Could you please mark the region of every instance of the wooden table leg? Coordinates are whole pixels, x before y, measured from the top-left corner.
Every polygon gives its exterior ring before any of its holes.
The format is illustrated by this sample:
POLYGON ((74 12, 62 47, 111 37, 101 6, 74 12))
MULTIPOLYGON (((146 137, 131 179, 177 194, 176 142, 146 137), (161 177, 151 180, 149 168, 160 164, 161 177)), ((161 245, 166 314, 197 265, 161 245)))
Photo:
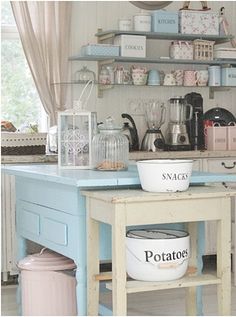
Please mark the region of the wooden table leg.
POLYGON ((219 315, 224 316, 231 314, 231 214, 230 209, 231 205, 230 202, 230 198, 222 198, 220 207, 223 212, 221 214, 223 218, 217 221, 217 276, 220 277, 222 282, 217 287, 218 311, 219 315))
POLYGON ((99 223, 91 218, 89 212, 90 214, 89 204, 90 200, 88 198, 87 205, 87 316, 98 316, 99 298, 99 281, 95 279, 95 275, 99 273, 99 223))
POLYGON ((112 291, 113 311, 113 315, 118 316, 127 316, 127 303, 126 280, 126 257, 125 238, 126 234, 125 213, 125 208, 121 205, 114 206, 115 212, 113 213, 112 226, 112 291))
MULTIPOLYGON (((190 237, 190 250, 191 256, 189 260, 189 266, 197 268, 198 262, 197 264, 198 236, 198 223, 196 222, 191 222, 193 223, 188 223, 188 230, 190 237)), ((186 290, 186 309, 187 315, 192 316, 196 316, 198 311, 197 304, 197 287, 188 287, 186 290)))
POLYGON ((234 246, 233 254, 232 265, 232 269, 234 273, 234 276, 233 285, 236 286, 236 199, 234 196, 232 199, 232 210, 233 214, 232 216, 234 220, 234 221, 233 225, 232 230, 234 230, 234 235, 231 235, 234 237, 234 241, 233 239, 232 243, 234 246))

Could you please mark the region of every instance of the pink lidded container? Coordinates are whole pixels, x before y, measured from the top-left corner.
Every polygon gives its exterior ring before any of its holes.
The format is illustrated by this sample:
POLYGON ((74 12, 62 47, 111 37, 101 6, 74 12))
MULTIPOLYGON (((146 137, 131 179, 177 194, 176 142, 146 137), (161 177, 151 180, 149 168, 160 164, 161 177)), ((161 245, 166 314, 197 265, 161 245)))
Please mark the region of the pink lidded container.
POLYGON ((236 125, 234 122, 233 125, 228 125, 227 128, 228 144, 228 150, 236 150, 236 125))
POLYGON ((47 249, 42 249, 40 253, 30 255, 18 262, 18 267, 21 271, 20 278, 22 302, 22 315, 27 316, 77 316, 76 295, 76 279, 73 271, 76 267, 74 261, 62 255, 47 249))
POLYGON ((217 126, 215 125, 211 127, 207 127, 207 150, 213 151, 216 150, 227 150, 227 127, 225 126, 217 126))

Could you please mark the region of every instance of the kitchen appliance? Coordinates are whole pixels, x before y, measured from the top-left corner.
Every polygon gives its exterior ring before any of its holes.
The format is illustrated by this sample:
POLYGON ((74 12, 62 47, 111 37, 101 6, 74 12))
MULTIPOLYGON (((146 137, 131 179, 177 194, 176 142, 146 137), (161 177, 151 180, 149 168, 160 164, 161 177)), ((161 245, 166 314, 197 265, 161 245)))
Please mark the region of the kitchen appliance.
POLYGON ((193 110, 193 114, 192 119, 186 122, 187 130, 191 146, 191 150, 201 150, 205 148, 204 133, 203 112, 203 99, 200 93, 191 92, 193 93, 186 94, 185 97, 187 103, 192 105, 193 110))
POLYGON ((165 146, 165 141, 162 133, 160 128, 164 122, 165 118, 166 109, 163 102, 158 101, 154 101, 147 103, 145 109, 145 117, 147 122, 148 128, 146 132, 142 141, 141 148, 141 150, 146 151, 151 151, 153 152, 160 151, 164 150, 165 146))
POLYGON ((167 136, 167 149, 175 151, 180 150, 191 150, 191 145, 189 141, 189 138, 187 130, 186 122, 192 119, 192 111, 193 109, 191 105, 187 103, 185 97, 174 97, 169 100, 170 104, 169 111, 169 116, 170 122, 168 123, 167 136))
POLYGON ((123 128, 122 129, 122 133, 128 138, 129 144, 129 151, 138 151, 139 149, 139 141, 137 129, 135 123, 133 119, 129 114, 123 113, 121 114, 122 118, 126 118, 131 122, 132 126, 129 125, 129 122, 124 122, 123 128))
POLYGON ((220 107, 216 107, 214 108, 213 108, 204 113, 203 120, 209 120, 214 122, 212 123, 218 123, 222 126, 228 125, 232 122, 235 122, 236 124, 236 119, 232 113, 226 109, 220 107))

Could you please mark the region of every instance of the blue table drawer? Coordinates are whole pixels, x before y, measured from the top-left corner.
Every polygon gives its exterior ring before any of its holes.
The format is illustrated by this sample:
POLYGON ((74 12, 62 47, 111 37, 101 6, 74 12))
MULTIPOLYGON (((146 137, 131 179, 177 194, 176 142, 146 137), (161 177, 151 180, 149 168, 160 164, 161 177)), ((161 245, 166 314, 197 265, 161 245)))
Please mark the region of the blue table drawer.
POLYGON ((28 231, 28 233, 38 236, 40 235, 40 216, 31 210, 26 207, 27 208, 22 208, 21 211, 18 223, 19 228, 24 230, 28 231))
POLYGON ((84 231, 86 226, 86 218, 84 217, 75 216, 49 208, 35 204, 20 200, 19 199, 17 206, 17 223, 18 233, 26 238, 42 245, 45 245, 53 250, 72 258, 76 257, 75 250, 73 250, 74 240, 76 236, 79 239, 78 231, 84 231))
POLYGON ((40 180, 36 180, 25 178, 20 179, 16 178, 16 182, 17 194, 20 199, 26 201, 41 205, 47 207, 73 215, 85 214, 85 210, 81 206, 81 199, 79 203, 79 189, 76 187, 62 184, 54 183, 49 182, 40 180))
POLYGON ((47 239, 47 240, 60 245, 64 245, 64 246, 68 245, 68 225, 65 223, 57 221, 54 219, 47 217, 43 217, 41 225, 42 234, 45 239, 47 239))

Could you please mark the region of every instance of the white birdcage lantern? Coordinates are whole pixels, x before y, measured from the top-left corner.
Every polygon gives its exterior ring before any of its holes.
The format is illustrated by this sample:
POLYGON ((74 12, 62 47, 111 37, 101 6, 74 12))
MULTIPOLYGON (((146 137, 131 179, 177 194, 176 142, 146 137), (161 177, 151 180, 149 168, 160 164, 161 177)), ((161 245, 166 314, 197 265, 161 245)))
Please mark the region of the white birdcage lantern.
POLYGON ((58 113, 58 165, 60 168, 71 169, 89 169, 93 168, 92 163, 92 156, 91 145, 93 136, 97 133, 97 127, 96 112, 91 112, 81 109, 86 106, 89 97, 93 86, 93 82, 88 82, 84 88, 78 101, 76 106, 72 109, 61 112, 58 113), (81 99, 84 92, 90 83, 91 84, 91 88, 85 103, 82 103, 81 99))

